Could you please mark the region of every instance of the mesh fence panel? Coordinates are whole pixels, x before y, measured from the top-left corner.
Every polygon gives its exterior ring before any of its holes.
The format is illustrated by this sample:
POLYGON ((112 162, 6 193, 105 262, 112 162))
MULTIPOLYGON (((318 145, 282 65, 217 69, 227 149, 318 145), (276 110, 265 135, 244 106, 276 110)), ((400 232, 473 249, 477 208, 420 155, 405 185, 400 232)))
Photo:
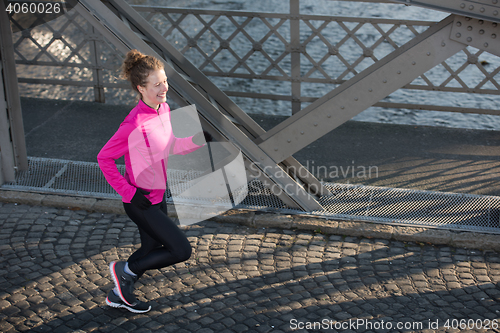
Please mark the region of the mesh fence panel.
MULTIPOLYGON (((435 227, 456 230, 500 233, 500 197, 468 194, 450 193, 333 183, 324 183, 332 194, 319 198, 324 210, 305 213, 335 219, 359 220, 385 223, 435 227)), ((2 188, 7 189, 79 195, 106 198, 119 198, 118 194, 109 186, 96 163, 29 157, 29 170, 19 172, 15 183, 4 184, 2 188)), ((287 206, 258 180, 252 180, 248 185, 248 195, 236 208, 271 210, 287 213, 299 212, 287 206)), ((197 172, 168 170, 169 186, 180 186, 199 176, 197 172)), ((200 205, 209 205, 213 202, 205 202, 199 198, 186 198, 186 203, 200 205)), ((124 173, 125 165, 118 165, 120 172, 124 173)), ((221 202, 217 205, 230 206, 230 202, 221 202)), ((167 202, 172 200, 167 190, 167 202)))

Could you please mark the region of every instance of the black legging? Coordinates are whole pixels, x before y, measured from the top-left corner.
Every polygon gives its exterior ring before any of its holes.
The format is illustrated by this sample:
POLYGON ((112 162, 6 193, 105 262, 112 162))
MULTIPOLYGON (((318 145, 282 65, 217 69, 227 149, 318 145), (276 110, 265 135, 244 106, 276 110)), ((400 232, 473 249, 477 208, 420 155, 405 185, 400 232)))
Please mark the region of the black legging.
POLYGON ((163 268, 189 259, 192 252, 191 246, 185 235, 167 215, 167 205, 163 202, 159 204, 153 205, 148 210, 142 210, 130 203, 124 203, 124 207, 127 214, 134 223, 138 226, 141 240, 141 247, 130 256, 128 260, 129 268, 140 277, 146 270, 163 268))

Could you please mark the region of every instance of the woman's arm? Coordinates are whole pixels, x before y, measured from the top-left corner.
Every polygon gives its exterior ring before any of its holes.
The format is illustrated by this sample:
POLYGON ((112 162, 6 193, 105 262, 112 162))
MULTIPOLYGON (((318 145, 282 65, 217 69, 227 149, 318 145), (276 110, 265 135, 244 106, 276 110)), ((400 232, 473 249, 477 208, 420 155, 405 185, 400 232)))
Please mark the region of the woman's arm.
POLYGON ((126 203, 131 201, 136 191, 137 188, 128 183, 124 176, 122 176, 117 167, 115 160, 125 155, 128 151, 128 137, 133 128, 134 127, 126 123, 125 125, 121 125, 117 131, 104 146, 98 154, 97 159, 100 168, 108 182, 123 199, 126 203))

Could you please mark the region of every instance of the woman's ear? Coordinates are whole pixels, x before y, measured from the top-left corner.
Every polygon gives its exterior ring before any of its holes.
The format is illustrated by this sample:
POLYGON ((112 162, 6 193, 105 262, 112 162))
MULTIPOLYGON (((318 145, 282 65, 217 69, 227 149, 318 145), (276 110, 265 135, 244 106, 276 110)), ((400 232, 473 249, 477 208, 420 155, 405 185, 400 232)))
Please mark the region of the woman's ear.
POLYGON ((142 94, 143 93, 143 89, 144 89, 141 85, 137 85, 137 90, 142 94))

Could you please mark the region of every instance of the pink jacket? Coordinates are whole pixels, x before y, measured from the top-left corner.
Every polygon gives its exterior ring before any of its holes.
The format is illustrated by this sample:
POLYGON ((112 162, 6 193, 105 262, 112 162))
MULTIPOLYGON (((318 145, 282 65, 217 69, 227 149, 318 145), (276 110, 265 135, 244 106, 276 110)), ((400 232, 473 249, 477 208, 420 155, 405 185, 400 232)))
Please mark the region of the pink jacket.
POLYGON ((194 151, 201 147, 192 142, 192 137, 176 138, 173 133, 170 118, 170 109, 167 103, 162 103, 157 111, 149 107, 141 100, 131 111, 121 124, 117 131, 104 146, 97 156, 99 166, 108 182, 117 192, 125 203, 130 203, 138 187, 151 192, 146 197, 154 204, 160 203, 166 190, 168 157, 170 153, 183 155, 194 151), (120 173, 114 161, 124 155, 126 171, 124 177, 120 173))

